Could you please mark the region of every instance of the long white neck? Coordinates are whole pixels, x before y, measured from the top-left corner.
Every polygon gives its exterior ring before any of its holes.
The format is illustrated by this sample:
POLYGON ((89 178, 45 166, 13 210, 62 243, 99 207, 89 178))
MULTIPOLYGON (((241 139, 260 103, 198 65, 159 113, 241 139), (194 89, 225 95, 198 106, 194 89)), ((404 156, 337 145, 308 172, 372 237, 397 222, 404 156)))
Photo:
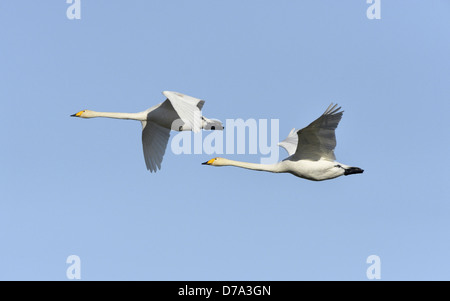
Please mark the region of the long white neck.
POLYGON ((101 112, 91 111, 89 112, 89 116, 90 118, 97 117, 102 117, 120 119, 127 119, 145 121, 146 119, 146 115, 142 113, 144 112, 134 113, 129 113, 109 112, 101 112))
POLYGON ((238 161, 231 160, 222 158, 221 161, 220 166, 233 166, 252 170, 263 171, 278 173, 286 172, 285 168, 283 168, 282 162, 280 162, 273 164, 261 164, 253 163, 238 161))

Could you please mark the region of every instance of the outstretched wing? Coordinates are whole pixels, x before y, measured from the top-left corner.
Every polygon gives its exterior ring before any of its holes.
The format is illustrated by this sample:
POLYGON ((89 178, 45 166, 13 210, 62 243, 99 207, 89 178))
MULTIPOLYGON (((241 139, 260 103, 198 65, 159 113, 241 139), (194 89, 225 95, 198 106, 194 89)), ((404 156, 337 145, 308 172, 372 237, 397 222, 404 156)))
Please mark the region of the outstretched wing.
POLYGON ((321 116, 309 125, 301 130, 297 131, 298 141, 297 148, 295 152, 295 157, 299 159, 318 160, 322 158, 332 161, 336 160, 334 152, 336 145, 335 129, 337 128, 338 124, 342 117, 344 111, 339 111, 341 107, 336 108, 338 104, 334 105, 332 103, 321 116))
POLYGON ((153 122, 149 121, 143 121, 142 124, 143 128, 142 135, 142 140, 144 157, 147 169, 151 172, 155 172, 161 168, 161 162, 162 162, 170 135, 170 129, 161 126, 153 122))
POLYGON ((289 156, 293 155, 295 152, 297 148, 298 140, 297 132, 296 132, 295 128, 293 128, 286 139, 278 143, 278 145, 282 147, 288 152, 289 156))
POLYGON ((162 95, 165 95, 172 105, 174 109, 181 119, 186 125, 187 127, 192 129, 192 131, 196 132, 200 131, 202 126, 201 119, 201 110, 203 106, 204 101, 181 93, 168 91, 164 91, 162 95))

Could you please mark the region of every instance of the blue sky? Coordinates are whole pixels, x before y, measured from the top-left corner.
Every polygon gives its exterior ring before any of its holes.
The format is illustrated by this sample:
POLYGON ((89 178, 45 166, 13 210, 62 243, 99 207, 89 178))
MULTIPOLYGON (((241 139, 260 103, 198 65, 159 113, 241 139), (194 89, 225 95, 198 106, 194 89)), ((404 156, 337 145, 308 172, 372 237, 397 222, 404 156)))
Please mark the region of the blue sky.
MULTIPOLYGON (((67 256, 75 254, 81 258, 81 280, 366 280, 367 256, 375 254, 381 258, 381 280, 449 280, 450 227, 449 148, 448 118, 450 87, 449 1, 381 1, 381 20, 370 20, 366 17, 367 1, 198 1, 81 1, 81 20, 68 20, 65 1, 1 1, 0 6, 0 63, 1 135, 0 280, 66 280, 67 256), (175 155, 168 148, 161 171, 153 175, 146 171, 141 144, 141 126, 138 122, 106 119, 79 120, 68 116, 82 109, 136 113, 163 101, 163 90, 177 91, 207 100, 203 112, 206 116, 221 119, 279 119, 281 140, 294 128, 304 127, 320 115, 332 101, 340 104, 346 112, 337 130, 337 161, 364 168, 366 173, 322 182, 312 182, 289 175, 257 172, 230 167, 217 168, 199 165, 212 155, 175 155)), ((262 154, 222 156, 232 159, 258 162, 262 154)))

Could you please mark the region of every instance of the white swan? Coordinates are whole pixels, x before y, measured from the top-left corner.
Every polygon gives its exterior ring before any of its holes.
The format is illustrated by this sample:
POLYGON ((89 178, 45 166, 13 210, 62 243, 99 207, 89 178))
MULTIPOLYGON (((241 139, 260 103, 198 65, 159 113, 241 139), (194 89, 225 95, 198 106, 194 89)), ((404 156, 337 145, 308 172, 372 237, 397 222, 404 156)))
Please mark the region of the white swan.
POLYGON ((336 105, 331 104, 321 116, 305 128, 298 130, 293 129, 285 140, 278 144, 287 150, 289 157, 282 161, 274 164, 259 164, 229 160, 224 158, 214 158, 201 164, 216 166, 234 166, 254 170, 278 173, 290 173, 301 178, 316 181, 331 179, 344 175, 363 173, 363 169, 356 167, 352 167, 335 161, 334 149, 336 144, 335 130, 342 117, 343 111, 339 111, 341 108, 336 105))
POLYGON ((205 118, 201 114, 201 110, 205 101, 186 95, 177 92, 166 91, 162 92, 167 98, 165 101, 150 108, 144 111, 136 113, 125 113, 97 112, 89 110, 84 110, 70 116, 85 118, 102 117, 122 119, 128 119, 141 121, 142 125, 142 140, 145 162, 148 170, 155 172, 161 168, 161 164, 170 135, 170 130, 183 131, 187 131, 191 130, 196 132, 202 129, 219 130, 223 129, 222 123, 218 120, 205 118))

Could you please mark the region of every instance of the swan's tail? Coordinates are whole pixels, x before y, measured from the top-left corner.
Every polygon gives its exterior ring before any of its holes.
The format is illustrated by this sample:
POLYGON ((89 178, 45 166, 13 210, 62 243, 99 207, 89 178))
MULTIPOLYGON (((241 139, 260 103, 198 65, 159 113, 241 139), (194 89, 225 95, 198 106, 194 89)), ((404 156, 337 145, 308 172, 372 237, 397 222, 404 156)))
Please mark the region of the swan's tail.
POLYGON ((202 129, 207 130, 223 130, 224 128, 224 127, 221 121, 216 119, 209 119, 203 116, 202 117, 202 129))
POLYGON ((364 171, 363 169, 356 167, 348 167, 350 168, 345 168, 344 175, 347 176, 347 175, 363 173, 364 171))

